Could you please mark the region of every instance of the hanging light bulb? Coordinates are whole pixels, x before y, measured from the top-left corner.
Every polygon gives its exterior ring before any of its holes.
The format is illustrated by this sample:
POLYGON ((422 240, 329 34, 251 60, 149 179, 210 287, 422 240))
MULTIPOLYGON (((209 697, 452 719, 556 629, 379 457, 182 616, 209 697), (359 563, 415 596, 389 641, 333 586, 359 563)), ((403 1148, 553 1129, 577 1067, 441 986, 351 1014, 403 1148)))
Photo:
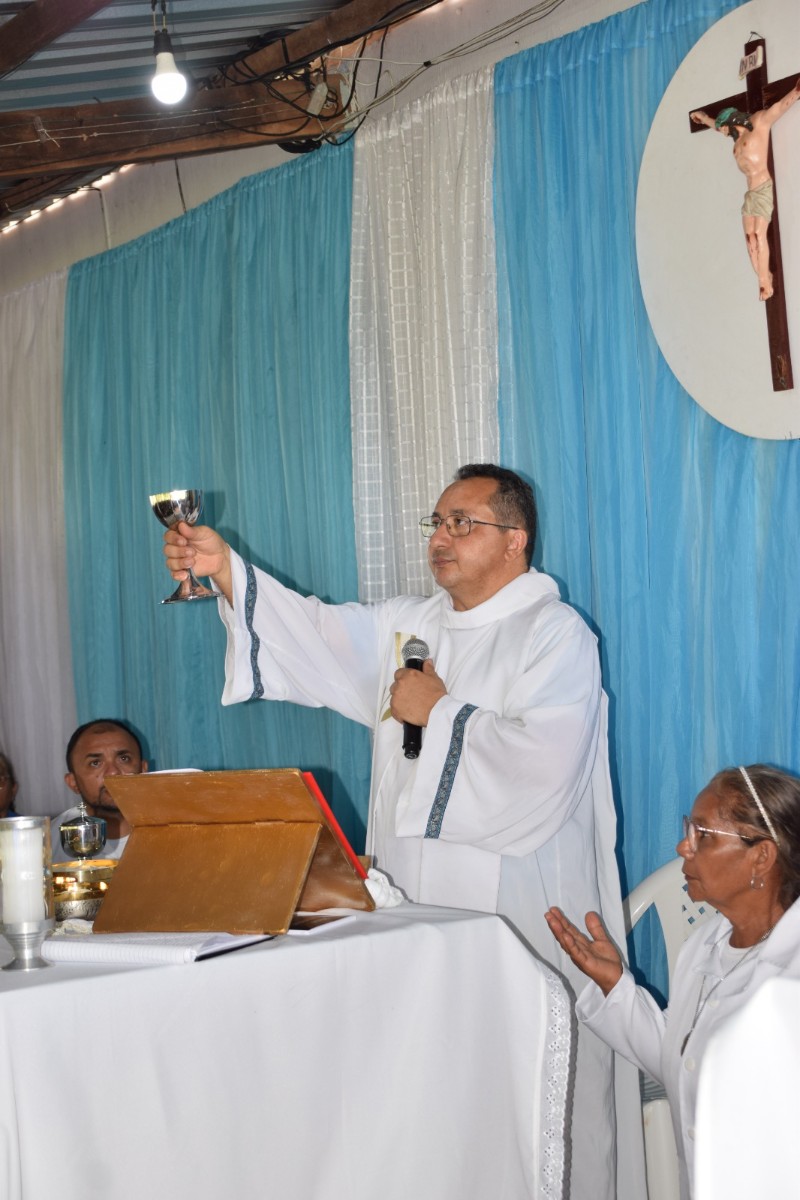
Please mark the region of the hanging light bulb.
POLYGON ((156 0, 152 0, 152 8, 154 28, 154 52, 156 60, 156 69, 150 85, 154 95, 163 104, 176 104, 186 95, 187 83, 185 76, 179 72, 174 57, 170 36, 166 27, 166 0, 161 0, 162 28, 156 28, 156 0))

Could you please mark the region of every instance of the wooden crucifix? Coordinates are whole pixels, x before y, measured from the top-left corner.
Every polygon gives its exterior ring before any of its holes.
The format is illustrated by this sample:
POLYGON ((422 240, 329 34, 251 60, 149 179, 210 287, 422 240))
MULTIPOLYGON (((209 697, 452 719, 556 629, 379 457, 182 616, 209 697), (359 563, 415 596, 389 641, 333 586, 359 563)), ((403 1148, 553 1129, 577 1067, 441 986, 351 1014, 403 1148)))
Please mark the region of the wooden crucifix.
POLYGON ((777 197, 770 133, 772 124, 800 98, 800 73, 767 83, 766 43, 763 38, 753 37, 745 46, 741 72, 746 71, 746 91, 711 103, 689 114, 690 132, 696 133, 710 127, 731 137, 737 165, 747 178, 747 189, 742 214, 748 253, 758 278, 760 298, 765 301, 773 387, 774 392, 793 389, 793 381, 784 286, 777 197))

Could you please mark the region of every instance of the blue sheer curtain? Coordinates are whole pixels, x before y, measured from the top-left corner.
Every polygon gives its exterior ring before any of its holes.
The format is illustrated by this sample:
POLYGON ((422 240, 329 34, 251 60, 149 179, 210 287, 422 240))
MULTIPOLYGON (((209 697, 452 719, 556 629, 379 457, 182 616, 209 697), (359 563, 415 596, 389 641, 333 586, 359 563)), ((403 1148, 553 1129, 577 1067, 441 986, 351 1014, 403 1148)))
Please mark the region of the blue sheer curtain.
MULTIPOLYGON (((612 763, 622 819, 621 865, 626 890, 675 853, 681 816, 710 777, 726 764, 768 761, 794 771, 800 768, 800 629, 796 617, 800 560, 793 550, 799 535, 800 444, 750 440, 715 422, 685 394, 665 364, 650 330, 639 288, 634 241, 636 180, 649 127, 664 90, 685 54, 712 23, 737 5, 736 0, 655 0, 505 61, 496 68, 496 211, 499 272, 501 457, 535 481, 542 512, 541 562, 599 634, 605 684, 610 696, 612 763)), ((650 929, 638 950, 641 966, 665 985, 656 934, 650 929)))
POLYGON ((173 589, 161 555, 162 530, 148 507, 148 493, 179 487, 201 487, 207 495, 204 515, 240 552, 297 588, 338 602, 357 597, 349 414, 348 313, 352 152, 347 148, 327 149, 245 181, 198 209, 127 246, 78 264, 70 273, 67 296, 64 406, 65 492, 72 640, 79 720, 110 714, 127 718, 142 732, 155 767, 236 768, 297 765, 314 771, 348 835, 361 849, 367 808, 370 755, 368 733, 327 712, 258 702, 222 709, 224 637, 214 602, 162 608, 158 601, 173 589))

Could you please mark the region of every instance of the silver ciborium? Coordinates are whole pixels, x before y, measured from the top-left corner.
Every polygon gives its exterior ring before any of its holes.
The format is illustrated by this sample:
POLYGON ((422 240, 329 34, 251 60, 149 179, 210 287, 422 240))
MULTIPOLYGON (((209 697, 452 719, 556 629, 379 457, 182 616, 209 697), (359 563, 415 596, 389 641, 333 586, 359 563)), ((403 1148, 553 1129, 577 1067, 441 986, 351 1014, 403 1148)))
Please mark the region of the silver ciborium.
POLYGON ((14 959, 2 969, 28 971, 50 966, 41 956, 42 943, 54 928, 54 916, 49 817, 14 817, 0 819, 0 916, 2 932, 14 952, 14 959))
POLYGON ((76 816, 61 823, 60 831, 61 844, 69 859, 83 859, 92 857, 101 851, 105 845, 107 828, 105 819, 90 816, 81 798, 76 816))
MULTIPOLYGON (((157 519, 168 529, 183 521, 190 525, 194 525, 202 512, 203 490, 178 490, 149 495, 150 505, 157 519)), ((174 593, 160 602, 164 604, 197 600, 209 598, 216 599, 216 594, 198 581, 193 571, 189 569, 187 579, 180 582, 174 593)))

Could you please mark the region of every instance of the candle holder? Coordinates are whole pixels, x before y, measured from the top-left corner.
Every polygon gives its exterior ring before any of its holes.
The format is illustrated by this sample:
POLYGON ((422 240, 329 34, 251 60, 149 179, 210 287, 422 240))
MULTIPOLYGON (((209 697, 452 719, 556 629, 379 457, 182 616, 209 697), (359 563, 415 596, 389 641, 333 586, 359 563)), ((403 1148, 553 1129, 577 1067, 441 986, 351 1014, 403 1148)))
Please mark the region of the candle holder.
POLYGON ((49 817, 14 817, 0 819, 0 919, 2 932, 14 952, 14 958, 3 970, 34 970, 51 965, 40 956, 42 943, 54 927, 54 916, 49 817))

